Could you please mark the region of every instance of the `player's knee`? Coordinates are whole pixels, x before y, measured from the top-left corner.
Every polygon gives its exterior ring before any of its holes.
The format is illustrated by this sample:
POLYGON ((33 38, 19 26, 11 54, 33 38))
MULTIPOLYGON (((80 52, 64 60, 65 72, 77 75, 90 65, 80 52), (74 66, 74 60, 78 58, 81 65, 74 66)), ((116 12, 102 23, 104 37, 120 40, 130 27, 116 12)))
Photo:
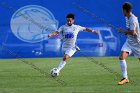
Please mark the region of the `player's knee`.
POLYGON ((69 55, 65 55, 63 58, 63 61, 65 61, 71 57, 69 55))
POLYGON ((67 59, 64 55, 63 60, 64 61, 68 60, 67 59))

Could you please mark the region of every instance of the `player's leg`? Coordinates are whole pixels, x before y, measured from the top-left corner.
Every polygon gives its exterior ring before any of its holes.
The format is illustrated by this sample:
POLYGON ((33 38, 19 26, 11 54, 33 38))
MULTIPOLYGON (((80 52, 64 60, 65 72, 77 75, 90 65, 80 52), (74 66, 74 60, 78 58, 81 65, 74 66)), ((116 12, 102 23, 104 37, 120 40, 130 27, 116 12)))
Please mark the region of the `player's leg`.
POLYGON ((69 55, 65 54, 62 61, 60 61, 60 62, 57 68, 58 68, 59 72, 66 64, 66 61, 71 57, 69 55))
POLYGON ((122 85, 129 82, 127 72, 127 64, 125 59, 128 57, 129 53, 130 52, 122 51, 119 57, 120 62, 120 66, 122 73, 122 80, 121 78, 120 82, 117 83, 120 85, 122 85))
POLYGON ((129 82, 127 72, 127 64, 125 59, 129 56, 130 53, 131 55, 131 50, 128 45, 129 44, 125 43, 122 48, 121 51, 119 58, 120 62, 120 66, 122 73, 122 78, 120 82, 117 84, 122 85, 129 82))
POLYGON ((140 61, 140 50, 138 54, 139 55, 135 55, 137 56, 139 61, 140 61))
POLYGON ((76 49, 69 49, 65 51, 64 54, 63 60, 59 63, 58 67, 57 67, 59 71, 66 65, 66 61, 70 58, 72 57, 72 56, 76 51, 76 49))
POLYGON ((67 54, 65 54, 63 58, 63 61, 67 61, 71 56, 67 54))
POLYGON ((127 64, 125 59, 128 57, 129 53, 130 52, 122 51, 119 57, 120 63, 120 65, 122 73, 123 78, 124 78, 128 79, 127 72, 127 64))
POLYGON ((134 55, 138 58, 139 62, 140 60, 140 48, 136 48, 134 52, 133 50, 134 55))

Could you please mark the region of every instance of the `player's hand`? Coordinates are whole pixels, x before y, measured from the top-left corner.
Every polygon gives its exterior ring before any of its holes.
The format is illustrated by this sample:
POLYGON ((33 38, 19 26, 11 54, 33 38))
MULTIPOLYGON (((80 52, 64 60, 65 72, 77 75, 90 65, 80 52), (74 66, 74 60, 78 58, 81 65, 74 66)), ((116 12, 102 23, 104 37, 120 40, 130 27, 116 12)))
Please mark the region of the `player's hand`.
POLYGON ((99 34, 99 31, 94 31, 95 34, 99 34))
POLYGON ((120 28, 119 27, 118 32, 123 33, 124 33, 124 29, 120 28))
POLYGON ((51 36, 51 34, 48 34, 48 38, 52 37, 51 36))
POLYGON ((118 30, 119 32, 124 34, 127 35, 126 31, 124 29, 120 28, 118 30))

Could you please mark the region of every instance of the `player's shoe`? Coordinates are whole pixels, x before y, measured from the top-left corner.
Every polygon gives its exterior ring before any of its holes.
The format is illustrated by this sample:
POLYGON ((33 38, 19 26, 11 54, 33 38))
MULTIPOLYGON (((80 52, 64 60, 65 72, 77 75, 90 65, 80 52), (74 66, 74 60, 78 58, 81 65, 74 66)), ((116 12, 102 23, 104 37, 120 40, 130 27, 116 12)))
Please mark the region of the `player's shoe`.
POLYGON ((128 83, 130 81, 128 79, 124 78, 123 79, 122 78, 120 82, 118 82, 118 85, 122 85, 128 83))
POLYGON ((80 48, 77 46, 75 46, 76 51, 80 51, 80 48))

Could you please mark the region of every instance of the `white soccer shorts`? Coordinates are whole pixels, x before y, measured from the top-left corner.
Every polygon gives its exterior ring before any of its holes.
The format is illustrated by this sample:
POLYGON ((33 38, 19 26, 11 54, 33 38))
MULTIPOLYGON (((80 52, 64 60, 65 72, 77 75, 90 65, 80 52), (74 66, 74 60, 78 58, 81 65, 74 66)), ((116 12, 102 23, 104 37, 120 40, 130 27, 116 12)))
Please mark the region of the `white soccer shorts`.
POLYGON ((129 52, 129 56, 132 52, 132 51, 128 43, 126 42, 125 42, 121 50, 122 51, 123 51, 129 52))
POLYGON ((132 50, 132 47, 126 42, 125 42, 121 50, 122 51, 130 52, 129 53, 129 55, 133 52, 135 56, 138 56, 136 57, 140 58, 140 50, 138 49, 133 48, 132 50))
POLYGON ((62 51, 63 55, 66 54, 70 56, 70 57, 73 56, 76 51, 77 51, 76 48, 63 48, 62 51))

